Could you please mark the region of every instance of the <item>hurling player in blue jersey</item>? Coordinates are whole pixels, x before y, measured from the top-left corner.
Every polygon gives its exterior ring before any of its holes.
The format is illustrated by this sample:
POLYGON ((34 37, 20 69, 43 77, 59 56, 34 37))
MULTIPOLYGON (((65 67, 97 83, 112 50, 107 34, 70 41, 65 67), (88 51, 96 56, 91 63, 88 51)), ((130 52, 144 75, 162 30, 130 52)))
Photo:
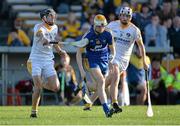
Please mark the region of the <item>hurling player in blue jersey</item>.
MULTIPOLYGON (((106 77, 108 74, 109 62, 112 62, 114 55, 115 57, 115 52, 114 41, 111 32, 104 27, 108 24, 107 23, 106 19, 103 15, 99 14, 95 16, 94 20, 94 24, 87 33, 86 33, 81 41, 82 41, 86 42, 85 46, 86 50, 86 57, 87 57, 90 69, 90 73, 96 82, 97 85, 95 87, 97 88, 97 92, 104 111, 106 115, 106 117, 111 117, 113 113, 113 109, 111 109, 108 107, 107 100, 107 96, 105 92, 105 81, 106 77)), ((83 67, 82 68, 81 66, 80 71, 83 71, 83 67)), ((79 62, 81 61, 76 61, 79 62)))

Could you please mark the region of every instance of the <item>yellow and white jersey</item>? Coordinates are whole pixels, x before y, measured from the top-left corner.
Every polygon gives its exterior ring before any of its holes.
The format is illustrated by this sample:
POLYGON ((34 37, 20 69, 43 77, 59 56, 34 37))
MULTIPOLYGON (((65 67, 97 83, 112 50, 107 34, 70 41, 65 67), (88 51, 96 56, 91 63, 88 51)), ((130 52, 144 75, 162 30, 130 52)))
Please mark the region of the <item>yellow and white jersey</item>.
POLYGON ((116 54, 115 58, 116 62, 120 62, 123 64, 121 64, 123 68, 121 69, 124 70, 127 68, 127 67, 129 63, 131 53, 132 53, 133 48, 135 41, 140 41, 138 40, 142 39, 140 31, 135 25, 131 23, 127 28, 123 28, 122 29, 121 24, 119 20, 115 21, 113 21, 109 23, 107 27, 111 30, 112 30, 112 33, 114 37, 115 42, 116 54))
POLYGON ((44 46, 42 41, 41 43, 41 37, 40 39, 37 35, 38 32, 41 32, 45 38, 49 41, 51 41, 55 40, 55 36, 56 37, 58 33, 58 29, 57 25, 49 26, 47 26, 42 23, 39 24, 36 24, 34 28, 34 34, 33 45, 31 51, 31 53, 29 59, 34 60, 52 60, 54 58, 53 49, 52 50, 53 46, 54 45, 46 45, 44 46))

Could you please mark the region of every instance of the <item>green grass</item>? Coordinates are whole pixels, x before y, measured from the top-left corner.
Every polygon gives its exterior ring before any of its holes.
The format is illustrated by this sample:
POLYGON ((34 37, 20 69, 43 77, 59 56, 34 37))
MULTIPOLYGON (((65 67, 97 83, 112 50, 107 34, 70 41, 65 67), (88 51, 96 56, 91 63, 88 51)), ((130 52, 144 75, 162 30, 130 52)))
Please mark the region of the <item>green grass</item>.
POLYGON ((180 124, 180 106, 153 106, 154 113, 154 117, 150 118, 146 117, 146 111, 147 107, 145 106, 133 106, 123 107, 123 112, 119 114, 115 114, 112 118, 106 118, 103 112, 101 107, 93 107, 92 111, 83 111, 81 106, 76 106, 67 107, 61 106, 43 106, 39 107, 39 116, 37 119, 33 119, 29 118, 30 110, 31 112, 31 107, 27 107, 21 106, 13 107, 9 106, 11 107, 0 107, 0 125, 54 125, 63 125, 67 124, 72 125, 70 124, 77 125, 172 125, 176 124, 176 125, 180 124))

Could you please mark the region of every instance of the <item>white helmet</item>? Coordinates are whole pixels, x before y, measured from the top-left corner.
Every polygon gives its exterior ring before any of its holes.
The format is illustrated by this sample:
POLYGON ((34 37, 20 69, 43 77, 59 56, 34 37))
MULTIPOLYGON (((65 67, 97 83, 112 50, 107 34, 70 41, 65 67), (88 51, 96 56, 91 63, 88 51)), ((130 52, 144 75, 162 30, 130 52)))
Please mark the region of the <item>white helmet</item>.
POLYGON ((129 7, 122 7, 120 10, 120 11, 119 15, 123 14, 128 15, 131 17, 132 17, 132 9, 129 7))
POLYGON ((99 14, 95 16, 94 19, 94 26, 106 26, 107 25, 107 21, 104 15, 100 14, 99 14))

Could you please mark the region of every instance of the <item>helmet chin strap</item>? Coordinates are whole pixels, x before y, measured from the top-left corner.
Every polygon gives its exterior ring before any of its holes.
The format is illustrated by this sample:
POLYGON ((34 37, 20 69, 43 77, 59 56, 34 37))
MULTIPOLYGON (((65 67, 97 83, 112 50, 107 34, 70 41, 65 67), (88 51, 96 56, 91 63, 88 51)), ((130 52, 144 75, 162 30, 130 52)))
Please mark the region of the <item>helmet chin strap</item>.
POLYGON ((100 34, 100 32, 98 32, 95 28, 95 32, 98 34, 100 34))
POLYGON ((49 23, 45 21, 45 23, 49 25, 49 26, 53 26, 55 24, 49 23))
POLYGON ((100 32, 98 32, 95 27, 97 26, 94 26, 94 31, 98 34, 102 33, 100 32))

